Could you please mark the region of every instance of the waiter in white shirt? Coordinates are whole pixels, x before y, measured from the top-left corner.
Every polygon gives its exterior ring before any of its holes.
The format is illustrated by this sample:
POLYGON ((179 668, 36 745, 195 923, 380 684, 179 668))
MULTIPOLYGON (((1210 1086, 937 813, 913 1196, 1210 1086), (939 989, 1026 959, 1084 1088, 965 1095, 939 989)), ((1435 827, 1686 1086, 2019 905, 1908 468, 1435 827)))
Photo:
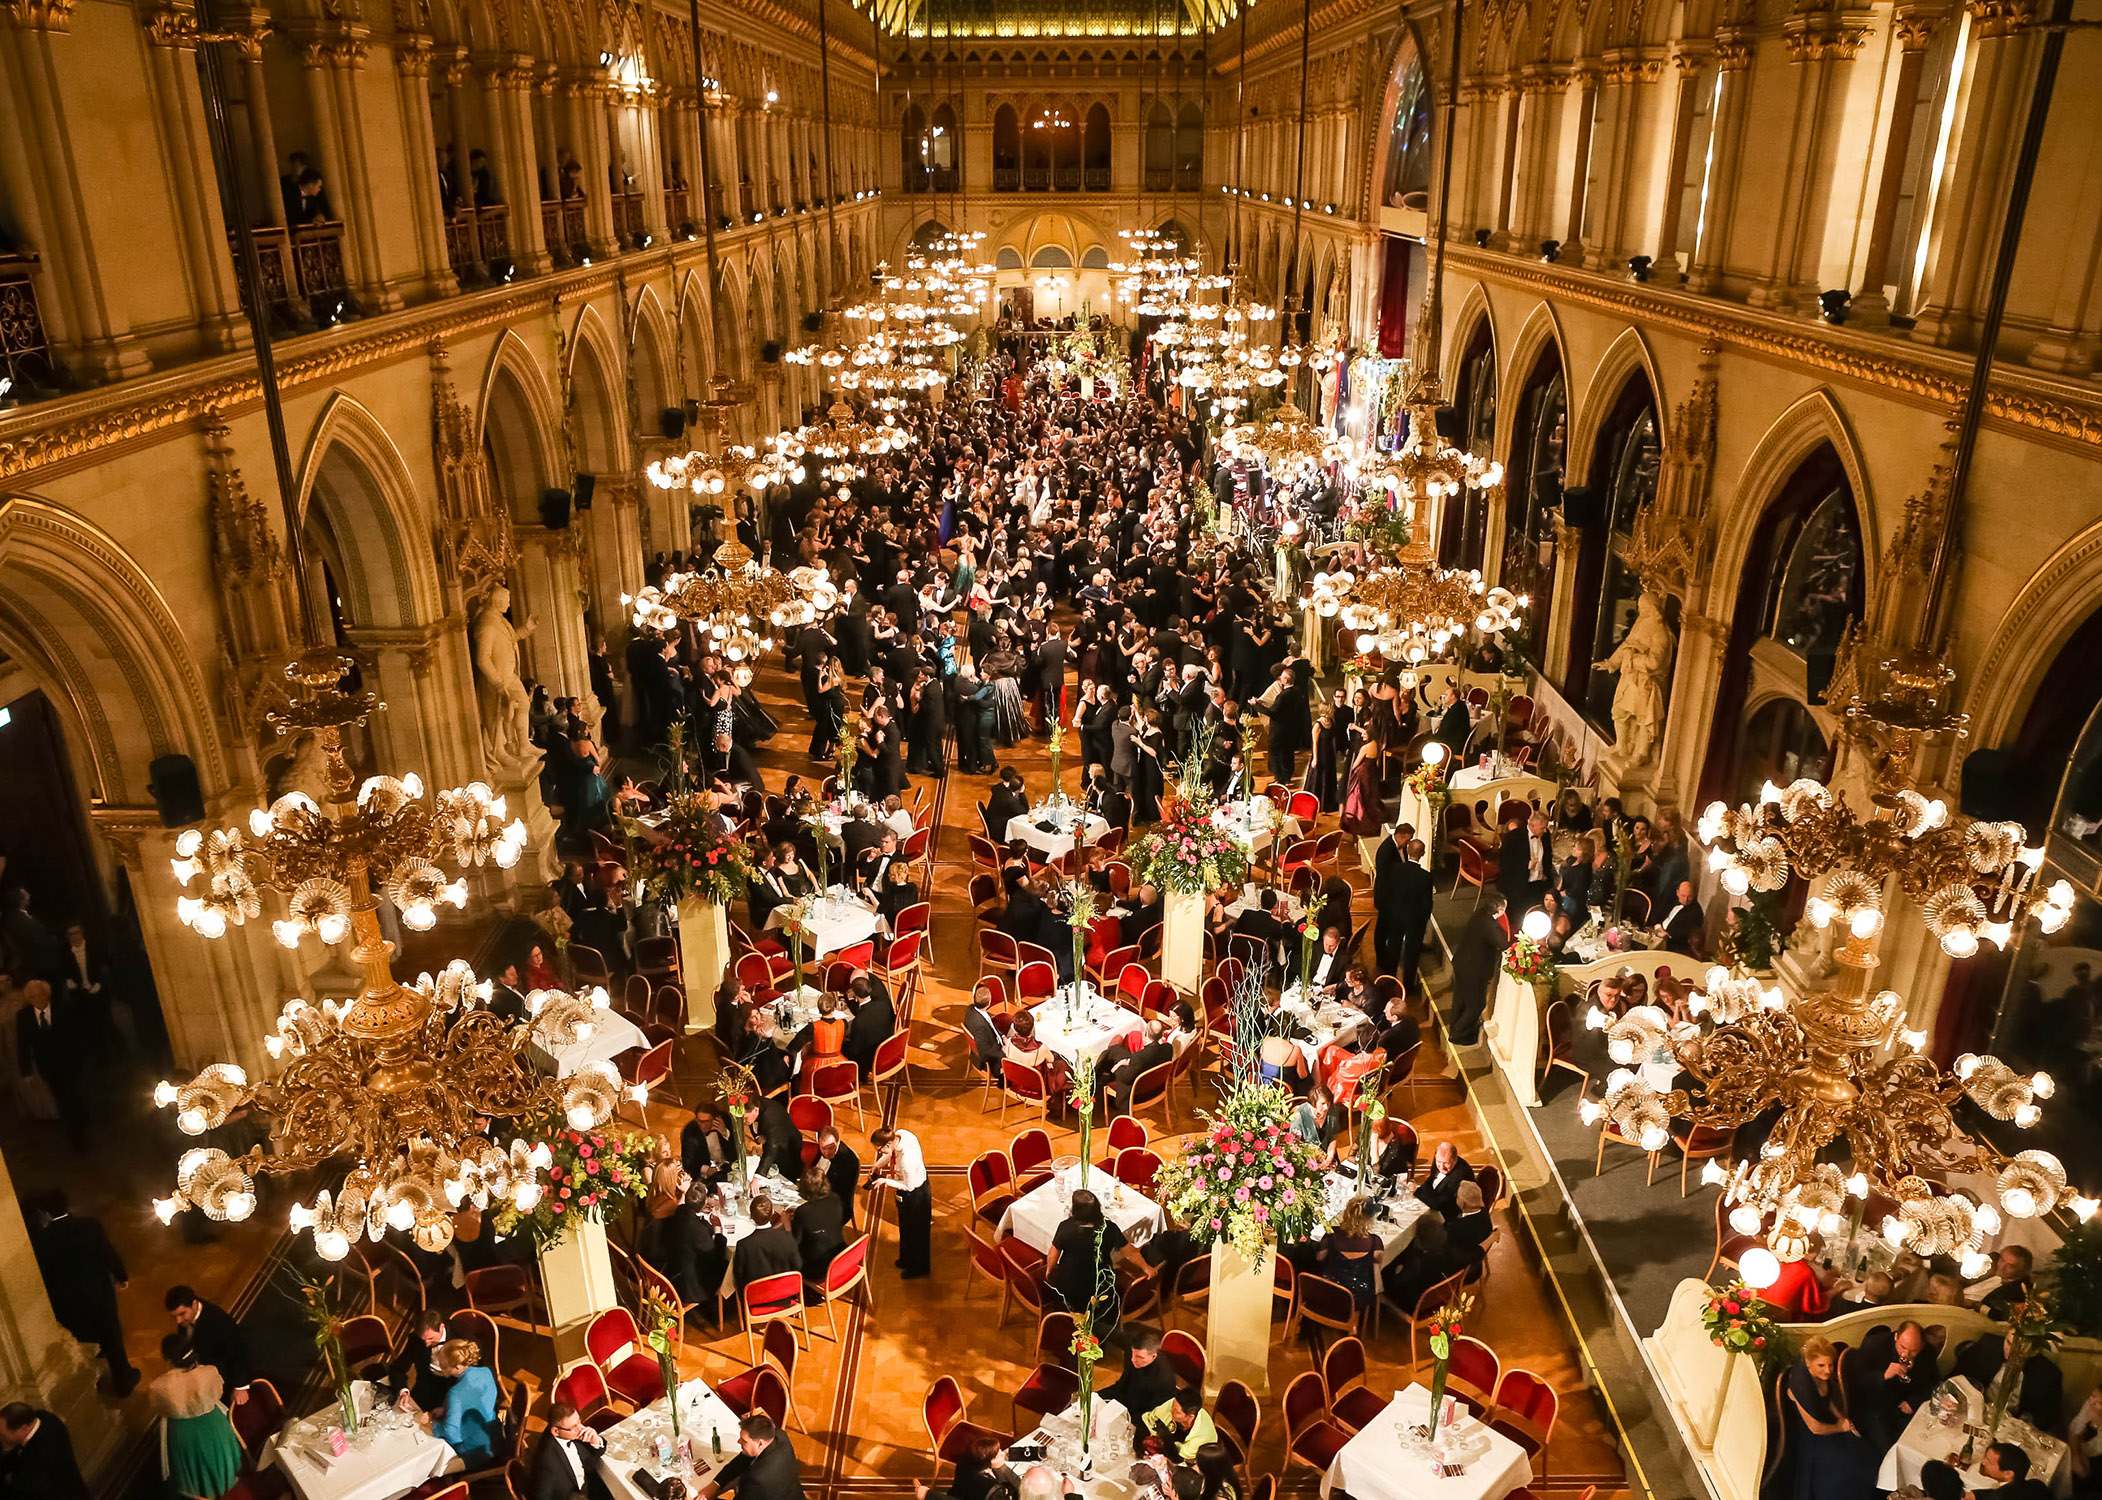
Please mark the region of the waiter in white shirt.
POLYGON ((903 1280, 919 1279, 931 1273, 932 1198, 921 1147, 914 1132, 897 1128, 882 1128, 870 1136, 877 1155, 872 1167, 870 1189, 888 1186, 898 1194, 899 1257, 896 1263, 903 1280))

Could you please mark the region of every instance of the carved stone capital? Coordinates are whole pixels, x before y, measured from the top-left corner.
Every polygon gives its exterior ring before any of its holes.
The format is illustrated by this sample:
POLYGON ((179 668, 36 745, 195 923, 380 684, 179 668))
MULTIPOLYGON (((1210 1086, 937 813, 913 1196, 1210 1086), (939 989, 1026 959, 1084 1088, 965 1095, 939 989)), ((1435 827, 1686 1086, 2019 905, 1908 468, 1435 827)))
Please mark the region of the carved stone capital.
POLYGON ((1785 24, 1785 40, 1791 64, 1852 60, 1869 34, 1868 29, 1854 26, 1844 17, 1827 11, 1791 16, 1785 24))
POLYGON ((75 0, 0 0, 0 14, 21 29, 64 33, 69 32, 75 0))
POLYGON ((2039 8, 2036 0, 1966 0, 1966 10, 1980 38, 2004 37, 2029 28, 2037 22, 2039 8))
POLYGON ((428 78, 434 55, 434 39, 426 34, 411 32, 396 33, 392 41, 392 55, 397 72, 405 77, 428 78))
POLYGON ((1925 52, 1949 16, 1946 7, 1934 4, 1916 4, 1902 7, 1893 16, 1893 32, 1902 50, 1908 53, 1925 52))
POLYGON ((1756 41, 1750 34, 1738 31, 1723 31, 1716 34, 1714 45, 1714 57, 1718 70, 1724 72, 1745 70, 1750 67, 1756 47, 1756 41))
MULTIPOLYGON (((158 5, 142 12, 142 24, 150 44, 159 47, 194 50, 197 44, 198 29, 194 12, 175 5, 158 5)), ((260 37, 243 35, 243 42, 253 41, 258 56, 260 52, 260 37)), ((243 55, 247 56, 247 47, 242 46, 243 55)))

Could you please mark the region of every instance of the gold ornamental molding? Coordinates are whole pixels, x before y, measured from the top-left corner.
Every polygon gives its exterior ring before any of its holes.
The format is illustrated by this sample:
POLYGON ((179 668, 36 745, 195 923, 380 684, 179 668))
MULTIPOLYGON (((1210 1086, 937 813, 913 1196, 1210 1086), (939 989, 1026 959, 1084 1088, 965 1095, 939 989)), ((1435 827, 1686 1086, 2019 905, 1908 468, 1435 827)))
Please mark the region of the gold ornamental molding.
MULTIPOLYGON (((1931 350, 1899 341, 1766 317, 1730 303, 1691 294, 1642 290, 1582 272, 1548 271, 1544 266, 1454 242, 1446 250, 1454 265, 1481 278, 1523 287, 1544 298, 1601 309, 1647 327, 1668 329, 1787 363, 1827 372, 1862 385, 1912 398, 1916 405, 1944 410, 1961 401, 1968 387, 1971 359, 1954 351, 1931 350)), ((2102 448, 2102 397, 2074 386, 1999 366, 1987 391, 1986 415, 2003 426, 2039 434, 2072 448, 2102 448)))
MULTIPOLYGON (((16 483, 31 474, 61 473, 241 413, 261 403, 260 385, 247 356, 235 355, 180 367, 0 415, 0 485, 16 483)), ((363 320, 347 338, 318 334, 277 344, 279 381, 288 394, 407 358, 424 358, 433 340, 452 340, 554 313, 557 303, 617 294, 614 261, 363 320)), ((669 257, 658 251, 632 258, 654 264, 670 260, 674 282, 703 257, 700 245, 679 244, 669 257)), ((873 218, 879 198, 842 206, 841 216, 857 210, 873 218)), ((762 236, 732 230, 726 237, 741 245, 762 236)))

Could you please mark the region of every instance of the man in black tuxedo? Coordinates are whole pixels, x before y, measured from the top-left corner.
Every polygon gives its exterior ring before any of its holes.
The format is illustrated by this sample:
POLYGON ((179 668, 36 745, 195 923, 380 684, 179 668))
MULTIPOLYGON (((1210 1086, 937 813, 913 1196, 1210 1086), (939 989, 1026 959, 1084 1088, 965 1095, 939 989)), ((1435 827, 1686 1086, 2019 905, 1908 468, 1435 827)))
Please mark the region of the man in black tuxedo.
POLYGON ((1556 875, 1552 841, 1545 814, 1534 812, 1523 827, 1506 830, 1498 847, 1498 887, 1514 910, 1522 915, 1540 904, 1552 886, 1556 875))
POLYGON ((1451 1141, 1440 1141, 1434 1153, 1430 1173, 1416 1188, 1414 1196, 1448 1219, 1455 1217, 1458 1191, 1460 1184, 1475 1181, 1475 1170, 1460 1157, 1451 1141))
POLYGON ((25 1500, 88 1500, 89 1491, 78 1465, 70 1436, 62 1420, 55 1414, 18 1401, 0 1408, 0 1494, 25 1500))
POLYGON ((441 1408, 457 1377, 441 1373, 435 1360, 435 1352, 448 1338, 445 1315, 437 1309, 427 1308, 415 1316, 413 1332, 406 1349, 389 1364, 387 1374, 390 1383, 413 1402, 416 1409, 431 1411, 441 1408))
POLYGON ((609 1492, 600 1470, 605 1458, 603 1437, 582 1420, 576 1408, 567 1402, 558 1402, 549 1409, 549 1426, 535 1450, 528 1471, 527 1500, 607 1500, 609 1492))
POLYGON ((861 1173, 861 1164, 857 1153, 844 1142, 836 1128, 827 1125, 818 1132, 817 1142, 819 1155, 832 1191, 841 1201, 846 1225, 851 1228, 854 1222, 855 1199, 861 1173))
MULTIPOLYGON (((1310 972, 1297 976, 1303 997, 1311 1003, 1321 1003, 1338 996, 1343 990, 1350 959, 1344 951, 1346 935, 1340 927, 1329 925, 1324 928, 1320 942, 1314 952, 1310 972)), ((1299 958, 1296 944, 1289 955, 1292 965, 1296 968, 1299 958)))
POLYGON ((858 1065, 861 1077, 865 1082, 872 1075, 876 1052, 897 1030, 896 1010, 886 986, 876 976, 864 973, 850 981, 849 992, 853 1013, 842 1044, 843 1054, 858 1065))
POLYGON ((1127 1411, 1142 1414, 1155 1410, 1175 1394, 1178 1379, 1174 1366, 1161 1355, 1161 1333, 1152 1327, 1138 1326, 1128 1330, 1125 1367, 1118 1379, 1099 1394, 1105 1398, 1118 1401, 1127 1411))
POLYGON ((70 1215, 66 1193, 54 1187, 31 1205, 32 1237, 32 1244, 57 1321, 79 1340, 96 1345, 109 1365, 113 1392, 121 1399, 135 1387, 141 1376, 127 1358, 116 1293, 128 1283, 127 1268, 96 1217, 70 1215))
POLYGON ((1456 762, 1463 753, 1472 731, 1472 720, 1467 706, 1456 687, 1449 686, 1444 696, 1444 701, 1433 736, 1447 747, 1451 759, 1456 762))
POLYGON ((487 1009, 508 1026, 522 1025, 530 1018, 524 994, 519 989, 521 977, 517 960, 513 958, 503 962, 493 981, 487 1009))
POLYGON ((1128 1113, 1137 1081, 1148 1071, 1172 1061, 1174 1053, 1161 1025, 1156 1019, 1143 1022, 1144 1043, 1138 1050, 1125 1058, 1107 1080, 1106 1097, 1109 1105, 1106 1118, 1128 1113))
POLYGON ((770 1418, 756 1412, 743 1418, 739 1424, 738 1452, 700 1492, 701 1500, 713 1500, 723 1491, 734 1491, 744 1500, 803 1500, 799 1463, 787 1439, 779 1434, 770 1418))
POLYGON ((784 1100, 778 1097, 767 1097, 760 1102, 755 1130, 760 1138, 758 1171, 763 1174, 771 1167, 790 1182, 799 1179, 802 1172, 802 1137, 784 1100))
POLYGON ((1420 988, 1416 972, 1431 912, 1435 880, 1421 863, 1426 849, 1421 840, 1405 837, 1406 825, 1397 825, 1392 837, 1382 842, 1376 857, 1373 900, 1375 913, 1374 940, 1375 963, 1380 974, 1397 974, 1412 995, 1420 988))
POLYGON ((1008 837, 1006 830, 1011 820, 1029 811, 1029 800, 1018 772, 1010 765, 1002 769, 999 780, 990 790, 986 804, 986 819, 993 841, 1004 845, 1008 837))
POLYGON ((1405 999, 1400 995, 1389 995, 1384 1008, 1384 1024, 1380 1032, 1377 1045, 1385 1054, 1390 1066, 1404 1053, 1420 1044, 1421 1026, 1408 1011, 1405 999))
POLYGON ((1663 918, 1664 947, 1672 952, 1698 957, 1703 933, 1704 915, 1690 881, 1682 881, 1676 886, 1675 903, 1663 918))
POLYGON ((682 1166, 689 1176, 697 1181, 713 1182, 725 1175, 735 1163, 726 1121, 716 1111, 705 1106, 695 1111, 694 1118, 683 1127, 680 1140, 682 1166))
POLYGON ((715 1310, 730 1256, 726 1243, 707 1215, 710 1187, 697 1181, 689 1187, 682 1203, 659 1224, 654 1250, 658 1268, 671 1280, 682 1302, 687 1303, 696 1315, 715 1310))
POLYGON ((16 1012, 17 1052, 20 1073, 25 1077, 34 1072, 48 1087, 72 1145, 77 1150, 86 1146, 88 1113, 83 1084, 87 1045, 70 1004, 60 1005, 49 982, 41 978, 29 980, 22 989, 25 1004, 16 1012))
POLYGON ((1455 1046, 1474 1046, 1479 1042, 1481 1025, 1501 958, 1511 939, 1502 919, 1507 903, 1501 892, 1484 896, 1452 950, 1452 1010, 1447 1033, 1455 1046))
POLYGON ((1127 943, 1138 945, 1148 933, 1162 925, 1164 918, 1164 898, 1151 883, 1138 888, 1132 898, 1127 898, 1128 914, 1121 924, 1121 934, 1127 943))
POLYGON ((779 1222, 770 1199, 762 1192, 753 1199, 752 1216, 757 1227, 735 1246, 732 1259, 734 1283, 740 1295, 746 1286, 765 1277, 802 1269, 802 1257, 795 1235, 779 1222))
POLYGON ((1274 963, 1289 930, 1275 915, 1277 892, 1266 886, 1260 893, 1259 905, 1245 910, 1236 917, 1232 930, 1234 934, 1251 937, 1262 943, 1265 952, 1274 963))
POLYGON ((965 1029, 970 1039, 973 1064, 991 1074, 999 1074, 1004 1051, 1002 1039, 992 1019, 986 994, 983 989, 976 989, 964 1017, 965 1029))
POLYGON ((1287 666, 1282 675, 1283 686, 1268 710, 1270 729, 1269 748, 1270 770, 1272 777, 1288 784, 1297 777, 1297 754, 1312 747, 1311 715, 1306 688, 1298 682, 1296 669, 1287 666))
POLYGON ((222 1399, 230 1406, 247 1400, 246 1387, 254 1376, 243 1333, 237 1322, 222 1308, 201 1298, 189 1285, 171 1286, 163 1302, 179 1329, 187 1329, 198 1364, 209 1364, 219 1371, 224 1383, 222 1399))
POLYGON ((1882 1454, 1894 1444, 1920 1405, 1930 1397, 1939 1380, 1937 1359, 1926 1347, 1921 1324, 1907 1319, 1893 1332, 1886 1328, 1872 1329, 1862 1342, 1855 1359, 1848 1361, 1847 1410, 1863 1436, 1882 1454))

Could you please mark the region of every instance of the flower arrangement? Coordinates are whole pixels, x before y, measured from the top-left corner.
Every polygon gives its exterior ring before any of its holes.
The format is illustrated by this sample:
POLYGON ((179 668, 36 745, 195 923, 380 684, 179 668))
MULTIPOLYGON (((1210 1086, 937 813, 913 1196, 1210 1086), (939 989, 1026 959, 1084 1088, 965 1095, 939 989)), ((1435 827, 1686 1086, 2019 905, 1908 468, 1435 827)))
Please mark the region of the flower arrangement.
POLYGON ((1728 1352, 1749 1354, 1762 1359, 1766 1350, 1780 1339, 1780 1329, 1769 1308, 1749 1285, 1741 1280, 1735 1280, 1709 1297, 1702 1313, 1702 1323, 1712 1343, 1728 1352))
POLYGON ((1213 820, 1214 806, 1208 793, 1191 794, 1187 786, 1172 811, 1165 810, 1162 818, 1135 847, 1130 860, 1137 883, 1152 883, 1164 891, 1199 895, 1225 886, 1238 886, 1246 880, 1249 863, 1246 848, 1213 820))
POLYGON ((1389 664, 1384 656, 1376 651, 1358 653, 1345 659, 1341 664, 1340 670, 1345 679, 1377 679, 1385 673, 1389 664))
POLYGON ((1298 971, 1303 981, 1313 970, 1316 951, 1321 941, 1322 929, 1319 919, 1325 906, 1325 898, 1317 891, 1309 894, 1302 914, 1298 921, 1292 924, 1292 930, 1298 934, 1300 945, 1300 963, 1298 971))
POLYGON ((1061 789, 1062 756, 1065 745, 1066 726, 1062 720, 1054 718, 1049 739, 1048 750, 1050 770, 1050 789, 1053 796, 1057 796, 1061 789))
POLYGON ((730 1127, 731 1143, 734 1157, 732 1165, 733 1182, 742 1184, 747 1172, 745 1121, 748 1112, 756 1112, 761 1093, 755 1074, 747 1064, 725 1059, 719 1063, 716 1083, 719 1100, 723 1105, 730 1127))
POLYGON ((1073 982, 1067 989, 1069 1011, 1086 974, 1086 951, 1098 909, 1095 892, 1086 878, 1075 878, 1068 883, 1070 899, 1068 923, 1073 945, 1073 982))
MULTIPOLYGON (((1093 1371, 1104 1355, 1103 1346, 1094 1331, 1094 1312, 1092 1303, 1076 1321, 1071 1347, 1078 1376, 1077 1400, 1083 1472, 1089 1467, 1093 1394, 1093 1371)), ((1097 1233, 1097 1256, 1099 1262, 1100 1229, 1097 1233)))
POLYGON ((724 832, 712 792, 683 790, 670 797, 664 822, 647 838, 636 840, 633 868, 649 895, 673 904, 697 896, 722 906, 741 898, 757 875, 747 842, 724 832))
POLYGON ((642 1309, 646 1343, 655 1352, 671 1418, 673 1441, 680 1439, 678 1389, 678 1346, 681 1341, 683 1320, 681 1310, 656 1285, 647 1288, 642 1309))
POLYGON ((1259 1258, 1268 1244, 1306 1239, 1322 1220, 1324 1194, 1319 1164, 1321 1150, 1292 1133, 1289 1124, 1292 1102, 1288 1091, 1276 1083, 1257 1083, 1231 1092, 1201 1138, 1161 1169, 1158 1179, 1161 1201, 1200 1246, 1223 1240, 1251 1259, 1259 1258))
POLYGON ((359 1424, 352 1375, 342 1342, 344 1319, 334 1277, 312 1278, 288 1266, 287 1273, 294 1285, 294 1292, 339 1405, 343 1433, 356 1434, 359 1424))
POLYGON ((617 1218, 630 1199, 644 1192, 651 1142, 647 1136, 608 1129, 593 1131, 530 1129, 527 1136, 548 1147, 551 1159, 545 1171, 546 1187, 527 1210, 508 1203, 496 1215, 498 1233, 525 1235, 538 1253, 560 1240, 570 1224, 580 1218, 600 1222, 617 1218))
POLYGON ((2033 1293, 2010 1308, 2008 1318, 2010 1346, 2000 1371, 1989 1384, 1985 1414, 1986 1446, 1993 1444, 2006 1413, 2014 1407, 2029 1358, 2057 1345, 2065 1331, 2048 1303, 2033 1293))
POLYGON ((1552 982, 1559 973, 1559 966, 1543 942, 1521 935, 1515 938, 1502 959, 1503 971, 1522 983, 1539 984, 1552 982))
MULTIPOLYGON (((843 726, 836 754, 838 784, 842 791, 852 788, 854 769, 858 760, 861 729, 858 712, 850 715, 843 726)), ((823 842, 821 838, 819 847, 822 852, 823 842)))
POLYGON ((1408 789, 1428 803, 1435 794, 1445 789, 1442 762, 1436 764, 1425 762, 1408 773, 1406 779, 1408 789))
POLYGON ((1439 1422, 1448 1376, 1452 1342, 1461 1332, 1462 1325, 1472 1311, 1473 1298, 1471 1293, 1461 1292, 1433 1314, 1429 1324, 1429 1344, 1434 1357, 1434 1364, 1431 1387, 1430 1419, 1433 1426, 1439 1422))

